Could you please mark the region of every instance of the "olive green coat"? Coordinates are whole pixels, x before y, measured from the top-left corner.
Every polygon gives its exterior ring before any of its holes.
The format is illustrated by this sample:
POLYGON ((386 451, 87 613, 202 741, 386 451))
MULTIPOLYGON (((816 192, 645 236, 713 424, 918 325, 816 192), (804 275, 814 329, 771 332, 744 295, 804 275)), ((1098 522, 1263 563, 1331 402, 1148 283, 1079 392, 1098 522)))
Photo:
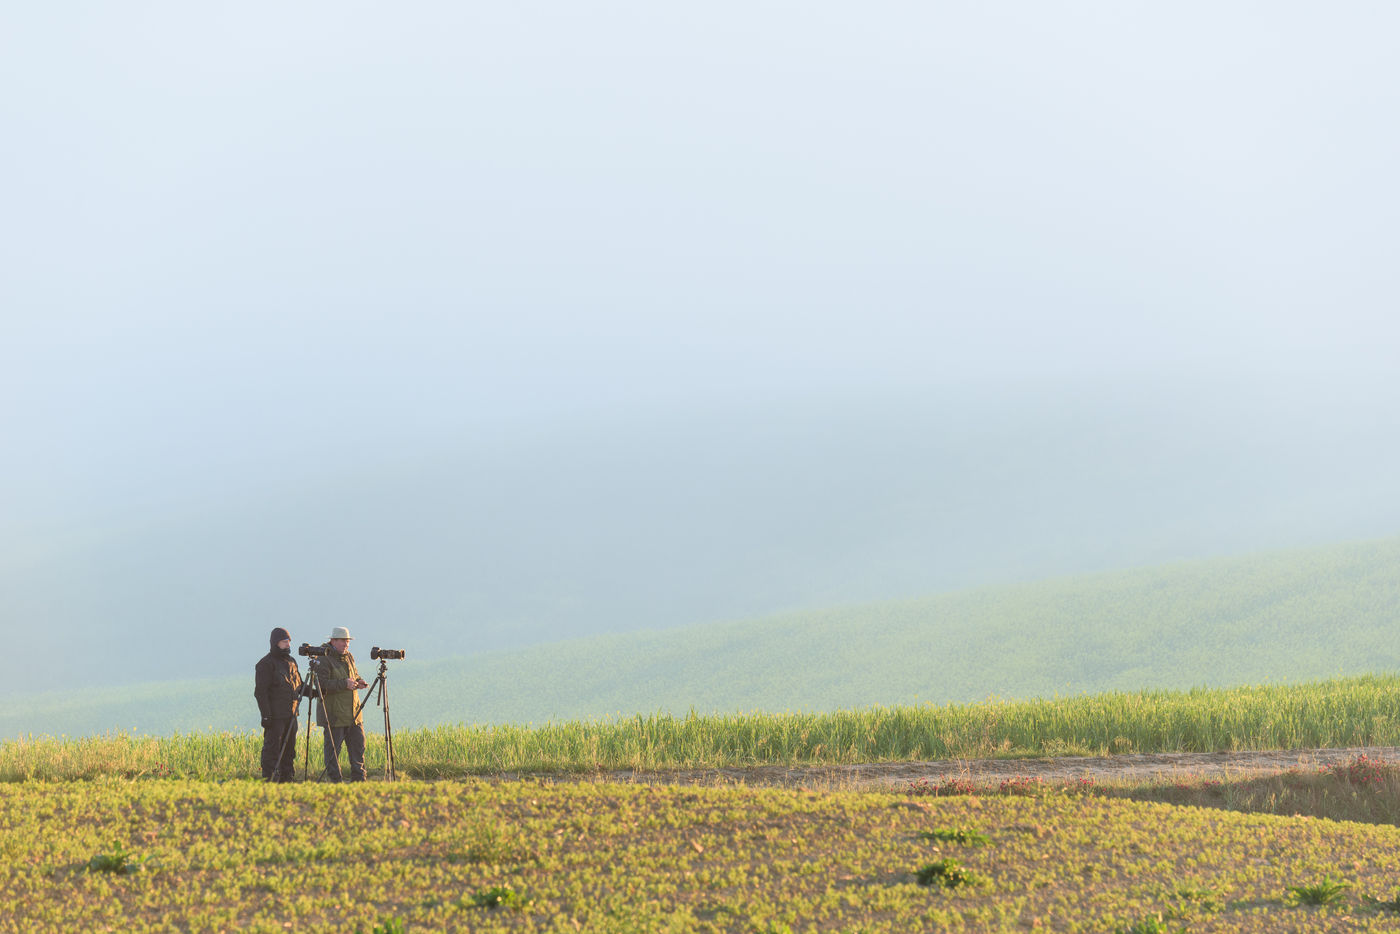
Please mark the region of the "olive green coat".
POLYGON ((346 727, 362 723, 362 715, 358 709, 359 703, 359 693, 346 687, 347 679, 359 677, 353 654, 349 652, 339 656, 328 646, 327 654, 315 660, 314 665, 318 676, 320 691, 324 698, 324 703, 317 702, 317 721, 320 726, 346 727))

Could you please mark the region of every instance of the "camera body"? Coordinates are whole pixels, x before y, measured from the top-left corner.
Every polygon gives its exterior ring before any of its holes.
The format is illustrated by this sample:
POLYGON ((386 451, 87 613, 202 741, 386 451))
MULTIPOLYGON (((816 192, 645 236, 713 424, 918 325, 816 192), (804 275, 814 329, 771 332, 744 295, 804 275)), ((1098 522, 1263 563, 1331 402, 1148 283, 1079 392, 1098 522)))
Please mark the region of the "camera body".
POLYGON ((404 650, 384 649, 376 646, 371 649, 370 657, 375 660, 384 659, 392 660, 405 658, 406 653, 404 650))
POLYGON ((318 657, 325 656, 329 649, 325 646, 313 646, 308 643, 302 643, 297 650, 298 654, 304 657, 318 657))

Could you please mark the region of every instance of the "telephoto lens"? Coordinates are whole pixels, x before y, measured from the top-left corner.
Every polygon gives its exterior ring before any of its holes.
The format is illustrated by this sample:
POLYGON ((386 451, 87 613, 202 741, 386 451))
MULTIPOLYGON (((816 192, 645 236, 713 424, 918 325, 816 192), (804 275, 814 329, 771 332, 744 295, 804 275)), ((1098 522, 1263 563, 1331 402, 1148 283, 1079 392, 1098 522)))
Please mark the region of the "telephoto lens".
POLYGON ((403 659, 406 654, 404 650, 387 649, 383 649, 376 646, 371 649, 370 657, 375 660, 382 659, 403 659))
POLYGON ((304 657, 319 657, 327 654, 327 648, 324 646, 313 646, 308 643, 302 643, 298 648, 298 654, 304 657))

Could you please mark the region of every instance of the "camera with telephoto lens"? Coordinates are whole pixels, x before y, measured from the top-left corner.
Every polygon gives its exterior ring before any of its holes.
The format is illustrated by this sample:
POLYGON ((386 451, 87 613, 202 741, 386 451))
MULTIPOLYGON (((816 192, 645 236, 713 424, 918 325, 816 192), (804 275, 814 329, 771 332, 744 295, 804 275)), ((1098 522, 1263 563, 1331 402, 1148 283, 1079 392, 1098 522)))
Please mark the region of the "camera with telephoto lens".
POLYGON ((302 643, 298 648, 298 654, 304 657, 317 657, 326 656, 328 649, 325 645, 317 646, 313 646, 308 643, 302 643))
POLYGON ((375 660, 382 659, 403 659, 406 654, 404 650, 387 649, 383 649, 376 646, 371 649, 370 657, 375 660))

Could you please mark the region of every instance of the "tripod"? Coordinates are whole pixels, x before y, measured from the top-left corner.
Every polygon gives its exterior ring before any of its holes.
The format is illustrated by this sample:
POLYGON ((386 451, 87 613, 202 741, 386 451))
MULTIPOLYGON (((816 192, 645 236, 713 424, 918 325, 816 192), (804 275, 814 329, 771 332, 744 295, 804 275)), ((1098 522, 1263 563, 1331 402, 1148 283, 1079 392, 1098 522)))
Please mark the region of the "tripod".
POLYGON ((377 703, 383 709, 385 747, 386 752, 385 779, 395 779, 394 757, 387 677, 387 662, 381 657, 379 661, 379 672, 355 711, 355 719, 359 720, 359 714, 371 697, 378 691, 377 703))
MULTIPOLYGON (((308 675, 303 687, 303 695, 309 699, 313 697, 318 698, 324 707, 324 700, 315 664, 315 658, 308 667, 308 675)), ((308 704, 303 781, 309 779, 309 758, 311 734, 311 721, 313 704, 308 704)))

